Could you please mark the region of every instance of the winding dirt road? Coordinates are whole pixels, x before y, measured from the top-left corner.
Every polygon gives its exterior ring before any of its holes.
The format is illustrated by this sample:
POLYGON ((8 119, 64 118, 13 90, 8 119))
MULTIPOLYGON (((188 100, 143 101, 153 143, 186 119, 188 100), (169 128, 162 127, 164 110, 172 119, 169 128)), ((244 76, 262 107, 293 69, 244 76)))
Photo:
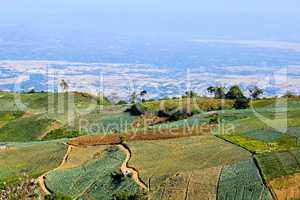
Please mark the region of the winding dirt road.
POLYGON ((51 193, 47 188, 45 184, 45 179, 48 174, 52 171, 56 170, 62 167, 68 159, 69 156, 71 152, 73 147, 72 146, 65 143, 64 144, 68 146, 68 148, 64 157, 61 163, 58 167, 47 172, 38 177, 37 180, 38 184, 39 184, 42 191, 45 195, 51 194, 51 193))
MULTIPOLYGON (((145 183, 140 179, 137 170, 128 166, 128 163, 131 158, 131 153, 129 149, 124 145, 121 144, 117 146, 125 153, 126 157, 124 161, 121 166, 121 170, 123 174, 127 173, 131 174, 133 179, 140 187, 144 189, 149 190, 145 183)), ((48 174, 52 171, 54 171, 60 169, 66 162, 73 148, 73 146, 65 143, 64 144, 68 146, 68 148, 64 157, 61 163, 58 167, 47 172, 38 177, 37 180, 38 184, 39 184, 42 191, 45 195, 51 194, 51 193, 47 188, 45 184, 45 179, 48 174)))
POLYGON ((131 153, 130 151, 125 145, 121 144, 117 146, 126 154, 126 158, 121 167, 121 170, 123 174, 129 173, 131 174, 133 179, 138 185, 144 189, 148 190, 148 188, 144 182, 140 179, 138 173, 135 169, 128 166, 128 163, 131 158, 131 153))

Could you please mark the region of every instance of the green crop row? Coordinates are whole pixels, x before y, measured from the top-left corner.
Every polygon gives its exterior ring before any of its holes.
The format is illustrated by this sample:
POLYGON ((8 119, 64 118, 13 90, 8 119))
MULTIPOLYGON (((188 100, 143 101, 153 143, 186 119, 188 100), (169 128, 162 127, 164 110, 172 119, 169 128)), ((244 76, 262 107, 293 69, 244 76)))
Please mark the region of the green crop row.
POLYGON ((272 198, 270 193, 268 189, 264 185, 262 181, 257 168, 252 160, 246 160, 244 161, 240 161, 234 164, 225 166, 222 171, 218 187, 218 193, 217 195, 219 200, 235 199, 252 200, 271 200, 272 198))
POLYGON ((270 180, 283 176, 291 175, 299 171, 300 169, 300 150, 298 149, 297 149, 289 151, 281 152, 268 153, 256 155, 256 158, 264 176, 266 180, 270 180))

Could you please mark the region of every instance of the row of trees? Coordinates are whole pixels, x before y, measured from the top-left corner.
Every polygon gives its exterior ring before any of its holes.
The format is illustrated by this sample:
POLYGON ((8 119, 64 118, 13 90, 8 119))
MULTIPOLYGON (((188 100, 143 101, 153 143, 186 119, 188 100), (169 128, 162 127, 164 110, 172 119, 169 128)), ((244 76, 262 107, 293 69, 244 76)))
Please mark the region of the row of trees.
MULTIPOLYGON (((211 94, 213 94, 216 99, 229 99, 233 100, 237 99, 246 98, 243 92, 239 86, 237 85, 233 85, 235 86, 230 87, 228 91, 226 93, 226 88, 221 86, 214 86, 216 87, 211 86, 207 88, 207 91, 211 94)), ((259 96, 263 94, 263 90, 256 86, 254 87, 249 89, 249 93, 251 98, 254 99, 258 99, 259 97, 259 96)))
MULTIPOLYGON (((250 100, 246 97, 241 89, 238 85, 233 85, 235 86, 231 86, 227 92, 225 87, 219 87, 221 86, 214 87, 212 86, 207 88, 207 91, 211 94, 213 94, 216 99, 226 99, 235 100, 233 107, 237 109, 244 109, 249 107, 249 104, 250 100)), ((263 92, 264 91, 256 86, 254 87, 249 89, 250 98, 254 99, 258 99, 261 94, 262 96, 263 92)))

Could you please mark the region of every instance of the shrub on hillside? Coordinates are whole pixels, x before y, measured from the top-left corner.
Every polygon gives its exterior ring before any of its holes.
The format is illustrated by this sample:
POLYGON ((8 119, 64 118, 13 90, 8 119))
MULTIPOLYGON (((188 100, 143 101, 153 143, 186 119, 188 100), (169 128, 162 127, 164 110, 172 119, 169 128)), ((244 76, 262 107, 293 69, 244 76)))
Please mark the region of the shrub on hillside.
POLYGON ((157 114, 158 118, 159 117, 167 118, 167 121, 176 121, 180 120, 185 119, 193 115, 193 114, 197 114, 196 110, 191 112, 189 112, 185 109, 180 110, 176 110, 175 108, 173 109, 169 109, 159 110, 157 114))
POLYGON ((245 109, 249 108, 250 101, 248 100, 250 99, 244 98, 240 98, 236 99, 236 100, 233 106, 235 109, 245 109))
POLYGON ((125 112, 129 112, 131 115, 135 116, 139 116, 145 113, 140 107, 141 106, 136 105, 138 104, 133 104, 131 107, 126 110, 125 111, 125 112))
POLYGON ((219 122, 219 115, 218 114, 215 114, 211 115, 211 116, 209 120, 209 124, 218 124, 219 122))
POLYGON ((208 113, 210 111, 213 111, 222 110, 222 106, 220 105, 216 105, 214 106, 209 106, 207 109, 208 113))
POLYGON ((117 102, 116 105, 126 105, 128 103, 124 100, 121 100, 117 102))
POLYGON ((119 185, 120 185, 123 180, 124 182, 125 177, 123 173, 120 171, 116 172, 111 173, 112 182, 113 184, 118 186, 119 185))
POLYGON ((168 117, 168 121, 176 121, 188 118, 188 117, 192 116, 192 113, 187 112, 189 111, 183 110, 179 110, 171 114, 169 118, 168 117))

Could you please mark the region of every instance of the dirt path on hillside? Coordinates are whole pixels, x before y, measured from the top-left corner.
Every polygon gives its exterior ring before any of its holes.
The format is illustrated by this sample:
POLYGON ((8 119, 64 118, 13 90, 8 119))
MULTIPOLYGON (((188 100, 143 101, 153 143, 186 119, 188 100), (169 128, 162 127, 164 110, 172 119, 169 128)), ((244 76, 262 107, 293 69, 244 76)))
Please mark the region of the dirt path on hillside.
POLYGON ((46 176, 52 171, 54 171, 62 167, 68 159, 69 156, 72 150, 73 146, 69 145, 65 143, 64 144, 68 146, 67 152, 66 153, 61 163, 58 167, 47 172, 38 177, 37 180, 38 184, 39 184, 42 191, 45 195, 51 194, 51 193, 47 188, 45 182, 46 176))
POLYGON ((135 169, 128 166, 128 163, 131 158, 131 153, 130 151, 125 145, 121 144, 117 146, 126 154, 126 158, 121 167, 121 170, 124 175, 126 172, 131 174, 133 179, 138 185, 144 189, 148 190, 148 188, 145 183, 141 180, 138 173, 135 169))

